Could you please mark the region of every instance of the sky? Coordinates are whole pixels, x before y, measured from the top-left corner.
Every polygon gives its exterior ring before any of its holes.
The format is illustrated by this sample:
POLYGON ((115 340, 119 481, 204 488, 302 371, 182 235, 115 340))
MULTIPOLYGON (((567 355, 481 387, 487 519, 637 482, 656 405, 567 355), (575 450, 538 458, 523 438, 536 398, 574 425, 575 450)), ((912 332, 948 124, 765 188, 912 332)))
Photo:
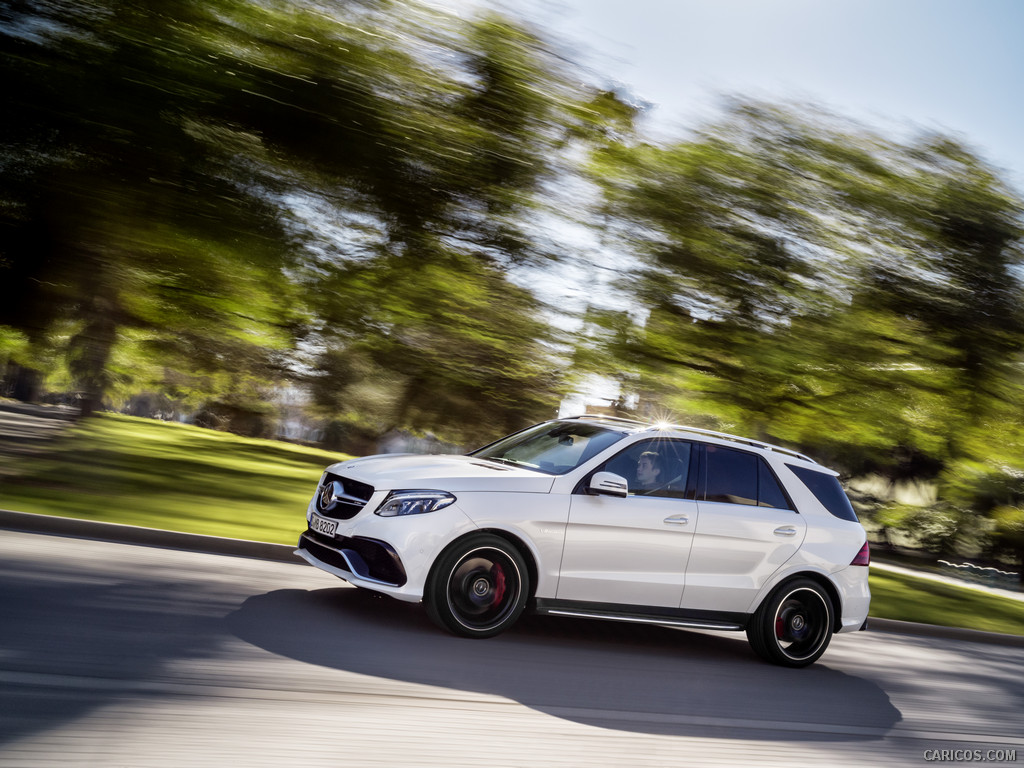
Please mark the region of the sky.
POLYGON ((714 114, 722 93, 781 101, 794 100, 822 105, 841 115, 861 121, 892 138, 905 139, 918 129, 938 130, 958 137, 1005 174, 1019 192, 1024 188, 1024 0, 504 0, 500 3, 564 42, 572 59, 586 65, 600 82, 619 84, 653 106, 646 123, 653 137, 679 136, 714 114))

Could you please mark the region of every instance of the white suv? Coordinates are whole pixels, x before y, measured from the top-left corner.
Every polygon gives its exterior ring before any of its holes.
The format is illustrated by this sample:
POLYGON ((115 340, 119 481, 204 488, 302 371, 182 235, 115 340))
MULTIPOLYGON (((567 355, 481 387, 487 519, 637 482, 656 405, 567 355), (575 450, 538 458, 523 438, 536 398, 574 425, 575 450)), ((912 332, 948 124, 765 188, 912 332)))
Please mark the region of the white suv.
POLYGON ((870 601, 866 536, 834 472, 797 452, 740 437, 675 425, 653 425, 621 419, 586 416, 546 421, 466 455, 387 455, 364 457, 329 466, 307 510, 308 529, 300 538, 297 553, 312 564, 355 585, 408 601, 423 601, 433 621, 457 635, 486 638, 508 629, 527 607, 540 613, 672 626, 745 631, 755 651, 772 662, 797 667, 812 663, 824 652, 833 633, 864 629, 870 601))

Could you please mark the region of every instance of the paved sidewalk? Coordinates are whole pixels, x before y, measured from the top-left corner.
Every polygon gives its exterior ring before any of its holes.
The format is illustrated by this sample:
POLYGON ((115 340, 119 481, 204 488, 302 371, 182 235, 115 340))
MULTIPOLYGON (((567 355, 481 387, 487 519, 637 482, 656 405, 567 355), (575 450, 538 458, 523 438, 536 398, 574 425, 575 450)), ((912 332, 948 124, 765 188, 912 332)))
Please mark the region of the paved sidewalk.
POLYGON ((11 402, 0 402, 0 478, 14 474, 15 459, 36 457, 42 455, 53 441, 60 437, 74 422, 77 415, 77 409, 66 406, 50 406, 11 402))

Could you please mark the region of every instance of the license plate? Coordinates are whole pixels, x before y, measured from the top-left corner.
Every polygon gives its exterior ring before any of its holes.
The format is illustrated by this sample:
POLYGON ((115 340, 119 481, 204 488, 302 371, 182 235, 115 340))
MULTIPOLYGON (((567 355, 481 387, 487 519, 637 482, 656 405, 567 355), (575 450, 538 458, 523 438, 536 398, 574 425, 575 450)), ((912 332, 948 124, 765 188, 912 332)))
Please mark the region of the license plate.
POLYGON ((330 536, 334 536, 337 529, 338 522, 326 519, 313 514, 310 523, 310 528, 318 533, 330 536))

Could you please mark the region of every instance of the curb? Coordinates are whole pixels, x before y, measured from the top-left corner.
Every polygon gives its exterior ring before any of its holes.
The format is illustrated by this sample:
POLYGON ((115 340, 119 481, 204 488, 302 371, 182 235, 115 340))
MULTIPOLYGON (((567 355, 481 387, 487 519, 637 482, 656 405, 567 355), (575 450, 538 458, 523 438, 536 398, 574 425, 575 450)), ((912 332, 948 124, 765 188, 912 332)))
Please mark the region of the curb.
POLYGON ((869 617, 868 622, 868 630, 888 633, 978 642, 1013 647, 1019 647, 1024 648, 1024 636, 982 631, 963 628, 942 626, 888 619, 869 617))
POLYGON ((25 532, 49 534, 200 552, 303 564, 308 564, 294 553, 295 546, 171 531, 121 524, 38 514, 0 510, 0 528, 25 532))
MULTIPOLYGON (((236 556, 306 565, 306 561, 295 555, 294 546, 172 531, 82 519, 0 510, 0 529, 75 537, 223 555, 236 556)), ((870 617, 868 621, 869 630, 898 634, 978 642, 1015 647, 1024 647, 1023 636, 870 617)))

